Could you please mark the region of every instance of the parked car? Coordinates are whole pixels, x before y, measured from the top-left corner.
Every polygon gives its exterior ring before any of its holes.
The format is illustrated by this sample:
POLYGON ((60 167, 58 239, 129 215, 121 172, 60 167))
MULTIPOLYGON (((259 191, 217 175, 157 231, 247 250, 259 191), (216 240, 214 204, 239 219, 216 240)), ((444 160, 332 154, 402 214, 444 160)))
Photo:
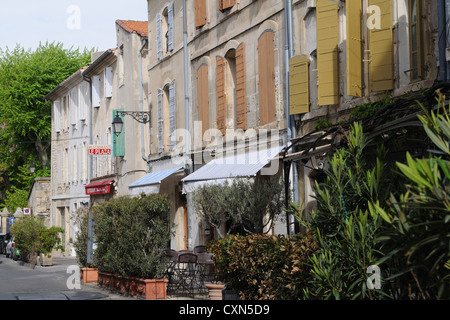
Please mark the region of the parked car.
POLYGON ((20 256, 20 252, 19 251, 15 245, 15 238, 13 235, 9 241, 6 248, 6 257, 10 257, 15 261, 17 261, 20 256))
POLYGON ((5 233, 7 234, 0 234, 0 254, 6 254, 6 247, 11 237, 11 234, 9 233, 5 233))

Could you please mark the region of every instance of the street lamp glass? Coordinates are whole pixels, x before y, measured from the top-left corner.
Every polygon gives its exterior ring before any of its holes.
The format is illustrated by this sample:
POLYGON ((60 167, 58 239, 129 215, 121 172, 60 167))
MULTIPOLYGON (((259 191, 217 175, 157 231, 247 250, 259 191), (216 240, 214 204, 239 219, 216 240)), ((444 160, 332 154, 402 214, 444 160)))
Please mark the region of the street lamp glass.
POLYGON ((31 172, 33 174, 34 173, 36 168, 34 164, 31 164, 29 167, 30 174, 31 172))
POLYGON ((118 116, 116 116, 113 120, 112 125, 114 133, 117 137, 122 132, 123 124, 123 123, 122 119, 118 116))

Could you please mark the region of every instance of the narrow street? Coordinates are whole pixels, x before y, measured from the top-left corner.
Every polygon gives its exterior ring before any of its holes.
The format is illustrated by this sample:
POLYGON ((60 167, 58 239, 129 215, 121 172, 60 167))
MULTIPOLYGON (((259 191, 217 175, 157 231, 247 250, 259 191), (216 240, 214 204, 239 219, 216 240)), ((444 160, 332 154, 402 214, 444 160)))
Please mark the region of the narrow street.
POLYGON ((73 272, 67 273, 68 267, 72 265, 76 265, 76 260, 74 257, 54 258, 54 265, 47 267, 37 266, 33 269, 19 261, 14 261, 4 255, 0 255, 0 300, 91 300, 95 299, 108 300, 123 300, 128 298, 108 293, 94 287, 81 284, 80 289, 69 289, 67 283, 70 276, 74 274, 73 272))

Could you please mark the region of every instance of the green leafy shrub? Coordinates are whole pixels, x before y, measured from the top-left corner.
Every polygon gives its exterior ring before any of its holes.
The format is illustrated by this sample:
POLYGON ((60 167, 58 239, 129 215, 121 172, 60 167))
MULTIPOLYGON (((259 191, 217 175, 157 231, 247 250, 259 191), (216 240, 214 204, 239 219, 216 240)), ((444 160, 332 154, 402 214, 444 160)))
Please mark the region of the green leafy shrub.
POLYGON ((94 256, 94 260, 98 267, 99 271, 109 272, 125 276, 145 278, 159 278, 163 270, 161 249, 166 248, 170 242, 172 231, 172 226, 169 221, 170 203, 166 196, 153 194, 149 196, 144 195, 132 198, 127 196, 119 197, 93 207, 92 212, 95 225, 94 230, 97 246, 94 256))
POLYGON ((392 194, 389 200, 389 208, 383 208, 374 204, 373 210, 382 215, 391 226, 378 237, 386 256, 378 262, 382 268, 388 268, 392 271, 387 279, 392 285, 392 297, 399 299, 445 299, 450 297, 450 272, 448 267, 450 260, 450 192, 449 184, 450 178, 450 108, 446 107, 443 101, 439 101, 437 112, 429 111, 422 107, 424 115, 419 117, 424 126, 424 130, 437 149, 432 150, 427 157, 414 159, 408 152, 405 163, 396 163, 400 171, 399 177, 406 183, 406 190, 399 196, 392 194))
POLYGON ((58 244, 60 244, 60 238, 59 234, 63 232, 63 229, 56 227, 46 228, 42 219, 35 216, 25 216, 25 217, 18 219, 11 228, 11 232, 15 237, 15 244, 21 253, 22 258, 32 264, 35 264, 37 256, 41 253, 47 254, 52 252, 54 250, 60 250, 64 251, 64 248, 58 244))
POLYGON ((326 171, 326 180, 321 188, 316 182, 316 191, 317 209, 312 211, 310 217, 302 220, 306 227, 314 232, 314 237, 320 249, 311 257, 312 268, 311 272, 312 278, 308 285, 310 296, 322 299, 370 299, 379 298, 385 295, 382 290, 367 290, 366 283, 368 276, 366 272, 367 268, 384 255, 379 251, 380 245, 375 241, 384 221, 379 214, 369 210, 370 203, 384 203, 389 195, 389 189, 395 186, 385 171, 385 165, 383 161, 383 149, 378 150, 378 157, 374 157, 367 152, 368 141, 360 124, 355 123, 346 137, 347 146, 336 151, 330 160, 330 169, 326 171))
POLYGON ((94 267, 94 264, 87 262, 88 233, 88 213, 84 210, 78 209, 76 213, 75 219, 75 223, 79 226, 79 231, 76 235, 76 239, 72 242, 76 253, 78 263, 80 267, 94 267))
POLYGON ((310 256, 318 247, 309 233, 304 236, 298 235, 292 238, 281 236, 252 235, 246 236, 231 236, 215 241, 209 246, 208 251, 213 253, 218 278, 238 293, 242 299, 300 299, 303 295, 303 290, 308 281, 310 268, 307 264, 310 256))

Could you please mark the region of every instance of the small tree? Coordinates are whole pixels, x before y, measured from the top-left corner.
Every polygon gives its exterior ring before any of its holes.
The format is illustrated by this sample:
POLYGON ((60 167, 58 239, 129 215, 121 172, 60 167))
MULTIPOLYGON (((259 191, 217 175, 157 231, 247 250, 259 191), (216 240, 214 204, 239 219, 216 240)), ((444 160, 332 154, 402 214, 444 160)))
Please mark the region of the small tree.
POLYGON ((262 179, 256 182, 241 178, 234 179, 232 185, 227 182, 221 185, 205 185, 196 190, 193 195, 193 205, 198 214, 216 228, 221 238, 239 228, 245 232, 251 234, 261 234, 266 233, 271 227, 276 219, 283 211, 284 202, 283 195, 283 185, 277 177, 271 177, 267 179, 262 179), (227 226, 225 232, 222 231, 223 226, 227 226))

